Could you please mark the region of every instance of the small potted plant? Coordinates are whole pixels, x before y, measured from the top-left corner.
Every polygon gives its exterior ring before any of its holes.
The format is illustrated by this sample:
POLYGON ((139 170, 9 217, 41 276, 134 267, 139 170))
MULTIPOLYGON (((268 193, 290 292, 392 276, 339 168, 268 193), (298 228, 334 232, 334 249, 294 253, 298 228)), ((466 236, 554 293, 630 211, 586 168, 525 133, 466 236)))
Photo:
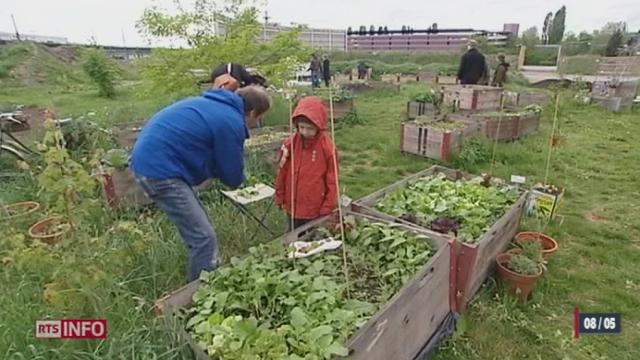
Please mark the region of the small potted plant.
POLYGON ((508 252, 499 254, 496 259, 497 267, 497 275, 510 293, 523 303, 530 299, 533 291, 537 282, 542 275, 545 268, 540 243, 534 242, 523 243, 521 248, 512 250, 508 252))
POLYGON ((545 259, 549 258, 559 249, 558 244, 556 240, 549 236, 545 234, 538 232, 532 232, 528 231, 516 234, 515 239, 515 243, 520 246, 521 246, 529 242, 536 242, 540 243, 542 250, 542 254, 545 259))

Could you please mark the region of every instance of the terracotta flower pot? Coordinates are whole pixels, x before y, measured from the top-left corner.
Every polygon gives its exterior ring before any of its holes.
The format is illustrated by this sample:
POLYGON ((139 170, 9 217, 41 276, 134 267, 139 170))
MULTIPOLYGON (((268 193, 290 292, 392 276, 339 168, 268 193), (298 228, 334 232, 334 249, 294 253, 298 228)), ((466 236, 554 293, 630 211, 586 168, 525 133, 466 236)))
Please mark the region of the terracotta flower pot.
POLYGON ((530 299, 533 290, 538 280, 541 276, 543 272, 541 267, 539 265, 539 273, 536 275, 525 275, 519 274, 507 268, 507 264, 514 255, 513 253, 501 253, 496 257, 497 269, 497 275, 505 284, 509 290, 519 301, 523 303, 530 299))
POLYGON ((547 235, 541 233, 535 232, 521 232, 515 235, 515 242, 519 244, 529 241, 537 241, 541 243, 543 249, 542 252, 544 258, 547 259, 551 257, 558 249, 558 244, 556 240, 547 235))
POLYGON ((18 218, 34 213, 40 209, 40 204, 36 202, 32 201, 27 201, 23 202, 19 202, 7 205, 4 208, 5 212, 8 213, 8 216, 3 216, 1 219, 5 220, 18 218))
POLYGON ((62 236, 71 230, 71 226, 70 222, 62 217, 51 217, 40 220, 29 229, 29 235, 33 238, 44 242, 48 244, 56 244, 62 237, 62 236))

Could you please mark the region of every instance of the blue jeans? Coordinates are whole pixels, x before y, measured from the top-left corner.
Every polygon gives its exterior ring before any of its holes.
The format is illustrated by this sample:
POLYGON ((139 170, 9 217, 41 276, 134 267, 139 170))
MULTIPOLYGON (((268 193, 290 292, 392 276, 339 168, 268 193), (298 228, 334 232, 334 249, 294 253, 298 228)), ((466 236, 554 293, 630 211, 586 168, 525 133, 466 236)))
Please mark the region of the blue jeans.
POLYGON ((321 77, 321 73, 318 71, 312 71, 312 87, 320 87, 321 77))
POLYGON ((144 191, 167 215, 172 222, 177 226, 178 230, 188 249, 189 256, 188 273, 188 281, 195 281, 200 275, 201 271, 212 271, 219 265, 218 256, 219 252, 216 234, 203 205, 192 188, 182 180, 177 178, 158 180, 136 175, 136 182, 144 191))

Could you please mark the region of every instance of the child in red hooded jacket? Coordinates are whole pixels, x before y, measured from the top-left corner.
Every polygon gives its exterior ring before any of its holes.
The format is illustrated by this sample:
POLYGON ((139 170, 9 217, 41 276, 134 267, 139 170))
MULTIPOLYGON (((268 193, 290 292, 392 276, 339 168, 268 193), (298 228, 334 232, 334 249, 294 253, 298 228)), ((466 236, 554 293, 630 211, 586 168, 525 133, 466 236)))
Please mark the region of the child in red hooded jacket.
POLYGON ((338 205, 337 177, 338 161, 335 145, 326 131, 327 125, 327 116, 324 104, 320 98, 314 97, 306 97, 301 99, 293 114, 293 121, 298 131, 285 140, 280 155, 281 159, 275 187, 276 191, 276 204, 284 209, 289 217, 289 230, 291 230, 291 218, 293 218, 294 228, 301 226, 310 221, 331 213, 338 205))

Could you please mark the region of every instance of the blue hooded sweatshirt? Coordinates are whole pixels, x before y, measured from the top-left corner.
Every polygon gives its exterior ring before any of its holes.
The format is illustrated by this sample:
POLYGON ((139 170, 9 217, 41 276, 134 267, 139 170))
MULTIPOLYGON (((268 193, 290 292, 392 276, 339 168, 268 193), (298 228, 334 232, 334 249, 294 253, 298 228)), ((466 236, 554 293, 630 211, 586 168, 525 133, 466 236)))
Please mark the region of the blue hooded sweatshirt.
POLYGON ((168 106, 153 116, 143 128, 134 146, 131 161, 131 169, 135 174, 154 179, 180 178, 191 186, 195 186, 208 179, 219 178, 225 185, 236 188, 244 181, 244 141, 250 136, 245 123, 244 102, 240 96, 227 90, 217 89, 204 92, 202 96, 185 99, 168 106))

